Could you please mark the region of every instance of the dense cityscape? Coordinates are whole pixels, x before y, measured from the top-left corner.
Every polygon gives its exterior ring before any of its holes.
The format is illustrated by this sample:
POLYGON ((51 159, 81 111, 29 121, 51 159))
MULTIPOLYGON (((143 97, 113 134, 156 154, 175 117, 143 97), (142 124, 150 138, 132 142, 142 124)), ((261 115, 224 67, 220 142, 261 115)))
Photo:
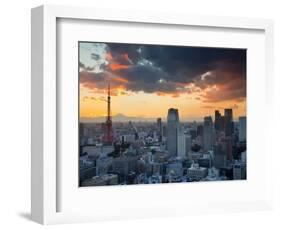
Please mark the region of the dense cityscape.
POLYGON ((214 111, 214 121, 211 115, 203 117, 201 122, 181 122, 179 118, 180 111, 175 108, 170 108, 167 112, 167 119, 158 118, 153 122, 136 121, 116 122, 113 123, 110 112, 110 89, 108 89, 108 97, 107 104, 108 113, 103 123, 80 123, 80 182, 80 186, 122 185, 185 182, 231 180, 241 180, 246 179, 246 116, 240 117, 236 123, 233 118, 233 110, 225 107, 223 116, 218 110, 214 111))
POLYGON ((79 187, 92 186, 175 183, 183 182, 247 180, 246 127, 246 72, 247 50, 232 48, 184 46, 153 44, 139 44, 81 41, 78 46, 79 50, 79 187))

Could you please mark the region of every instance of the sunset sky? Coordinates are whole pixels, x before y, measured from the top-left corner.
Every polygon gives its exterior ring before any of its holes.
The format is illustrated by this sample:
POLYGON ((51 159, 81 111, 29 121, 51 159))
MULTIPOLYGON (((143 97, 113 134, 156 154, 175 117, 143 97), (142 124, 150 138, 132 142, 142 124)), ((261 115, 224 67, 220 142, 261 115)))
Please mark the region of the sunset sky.
POLYGON ((214 115, 214 110, 218 109, 223 113, 223 108, 233 108, 234 118, 246 115, 246 50, 236 49, 188 47, 153 45, 123 44, 109 43, 79 42, 79 49, 80 114, 81 119, 105 116, 107 107, 106 100, 108 83, 111 87, 111 109, 112 115, 121 114, 132 117, 152 118, 161 117, 165 119, 169 108, 178 108, 180 120, 202 120, 204 116, 214 115))

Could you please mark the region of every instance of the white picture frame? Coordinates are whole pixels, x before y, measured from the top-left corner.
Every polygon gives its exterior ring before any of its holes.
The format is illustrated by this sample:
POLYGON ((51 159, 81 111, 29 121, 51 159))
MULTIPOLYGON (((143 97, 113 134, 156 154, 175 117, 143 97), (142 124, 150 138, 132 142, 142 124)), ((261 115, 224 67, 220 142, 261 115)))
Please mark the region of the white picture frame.
MULTIPOLYGON (((31 195, 32 201, 31 206, 32 220, 42 224, 50 224, 130 218, 137 218, 157 216, 183 215, 196 213, 244 211, 249 210, 262 210, 272 208, 272 191, 273 181, 271 165, 271 155, 270 138, 265 137, 263 149, 251 148, 263 155, 264 164, 262 169, 263 181, 256 181, 251 191, 263 187, 262 191, 257 191, 252 201, 240 195, 234 199, 224 197, 221 201, 214 199, 214 203, 205 198, 203 203, 193 203, 188 206, 186 201, 181 204, 178 200, 169 202, 165 207, 153 202, 146 207, 133 207, 130 201, 124 200, 124 208, 120 207, 111 211, 102 210, 86 207, 85 202, 76 209, 78 203, 73 200, 73 210, 61 209, 59 203, 63 195, 67 197, 68 206, 72 206, 71 199, 77 199, 67 195, 67 191, 59 192, 63 183, 58 175, 60 171, 60 159, 57 154, 58 148, 58 95, 61 93, 57 83, 58 67, 57 49, 58 29, 58 21, 62 19, 96 21, 100 21, 108 23, 119 22, 130 24, 134 23, 173 28, 180 26, 182 30, 186 26, 203 29, 216 28, 223 30, 229 30, 258 31, 262 33, 262 38, 259 42, 264 46, 259 61, 265 72, 260 73, 260 81, 257 79, 256 88, 251 85, 249 97, 250 102, 260 99, 266 108, 257 119, 249 122, 248 130, 252 130, 257 123, 258 118, 265 118, 263 131, 267 133, 271 132, 273 125, 270 118, 275 102, 272 89, 273 83, 273 21, 264 19, 256 19, 204 16, 177 15, 152 12, 133 12, 86 8, 45 5, 32 9, 32 123, 32 148, 31 195), (81 211, 84 206, 86 211, 81 211)), ((147 196, 150 192, 154 194, 163 187, 163 193, 176 195, 176 191, 185 190, 184 185, 174 185, 172 190, 169 185, 156 185, 153 189, 133 186, 129 189, 123 189, 118 191, 106 190, 106 194, 116 193, 129 197, 134 193, 144 192, 147 196)), ((205 183, 193 185, 189 188, 195 193, 200 189, 205 189, 209 186, 214 193, 226 186, 231 190, 240 185, 236 183, 219 183, 210 185, 205 183)), ((82 192, 86 195, 98 193, 100 197, 105 191, 92 189, 82 192)), ((250 131, 253 135, 252 143, 259 141, 259 136, 250 131)), ((252 164, 260 164, 260 159, 253 158, 252 164)), ((260 111, 258 106, 253 106, 252 111, 260 111)), ((199 201, 200 197, 191 198, 199 201)))

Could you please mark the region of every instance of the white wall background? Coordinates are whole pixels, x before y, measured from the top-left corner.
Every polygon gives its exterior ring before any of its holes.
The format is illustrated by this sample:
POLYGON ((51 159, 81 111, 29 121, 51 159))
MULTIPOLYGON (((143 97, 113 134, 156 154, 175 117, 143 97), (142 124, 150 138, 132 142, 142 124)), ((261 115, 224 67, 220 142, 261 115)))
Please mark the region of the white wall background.
MULTIPOLYGON (((0 115, 0 181, 1 185, 0 192, 0 223, 1 229, 37 229, 41 226, 30 221, 29 215, 30 211, 30 8, 43 4, 62 4, 123 9, 134 9, 150 11, 174 12, 176 13, 235 16, 271 18, 275 20, 275 73, 276 77, 275 88, 276 97, 281 98, 281 81, 279 77, 281 73, 280 63, 281 59, 281 18, 279 1, 269 0, 254 1, 238 0, 227 1, 223 0, 199 0, 193 1, 186 0, 182 1, 178 0, 167 1, 161 0, 156 1, 148 0, 137 1, 129 0, 124 1, 108 0, 49 0, 44 1, 28 0, 3 0, 0 7, 0 56, 1 60, 0 87, 1 110, 0 115)), ((274 140, 276 152, 280 152, 275 161, 276 182, 275 189, 275 199, 276 207, 274 211, 262 212, 193 216, 163 219, 136 220, 67 225, 49 226, 46 228, 59 229, 125 229, 190 229, 194 228, 199 229, 280 229, 281 225, 280 219, 281 213, 281 173, 278 167, 281 163, 281 152, 278 148, 280 140, 280 123, 276 123, 276 133, 271 134, 274 140)), ((281 114, 279 106, 274 115, 275 122, 280 120, 281 114)))

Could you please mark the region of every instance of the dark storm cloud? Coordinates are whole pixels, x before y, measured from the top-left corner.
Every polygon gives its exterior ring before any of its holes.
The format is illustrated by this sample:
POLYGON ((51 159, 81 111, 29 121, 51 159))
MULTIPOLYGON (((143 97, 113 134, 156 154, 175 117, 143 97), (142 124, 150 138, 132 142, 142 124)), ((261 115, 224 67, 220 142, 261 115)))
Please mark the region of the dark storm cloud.
MULTIPOLYGON (((246 95, 246 50, 236 49, 209 48, 195 47, 162 46, 146 45, 113 44, 109 43, 107 46, 107 58, 108 64, 103 66, 104 72, 94 77, 87 77, 87 85, 99 84, 99 86, 104 79, 109 78, 113 80, 113 85, 119 85, 122 83, 126 89, 135 92, 143 91, 149 93, 157 92, 157 93, 177 95, 182 93, 201 92, 202 100, 208 102, 214 102, 228 100, 242 100, 246 95), (217 90, 206 90, 215 86, 217 90), (124 81, 119 82, 120 78, 124 81), (188 86, 192 84, 192 88, 188 86)), ((85 80, 85 73, 83 73, 82 79, 85 80)), ((84 71, 88 72, 85 66, 84 71)))
POLYGON ((140 51, 142 47, 141 45, 131 44, 120 44, 114 43, 116 44, 110 43, 108 43, 107 46, 107 51, 111 53, 113 59, 121 64, 136 64, 137 62, 141 57, 140 51), (128 55, 129 59, 133 62, 132 63, 128 63, 128 60, 124 59, 124 55, 128 55))
POLYGON ((150 66, 139 65, 135 65, 127 69, 123 69, 116 71, 117 73, 130 81, 134 82, 136 81, 141 82, 145 82, 149 84, 153 84, 157 83, 158 80, 162 78, 165 78, 167 74, 163 71, 161 69, 150 66))
POLYGON ((168 93, 174 93, 177 89, 178 85, 176 81, 167 81, 165 80, 169 78, 168 74, 161 69, 153 66, 145 65, 136 65, 127 69, 123 69, 118 71, 118 74, 128 80, 127 89, 129 90, 138 92, 139 91, 143 91, 147 93, 159 92, 168 93))
POLYGON ((110 82, 112 89, 120 87, 125 86, 127 90, 134 92, 142 91, 148 93, 155 93, 153 92, 175 94, 180 87, 179 83, 175 82, 166 82, 164 79, 166 73, 159 69, 146 66, 140 66, 136 65, 131 67, 127 69, 122 69, 118 71, 118 75, 115 73, 109 72, 103 72, 97 73, 84 71, 80 73, 80 83, 86 87, 91 88, 106 89, 109 82, 110 82), (123 77, 118 77, 119 75, 123 77))
POLYGON ((152 46, 146 49, 143 49, 143 55, 148 59, 154 63, 172 76, 176 74, 179 78, 181 74, 181 78, 179 80, 185 81, 186 78, 191 77, 202 74, 205 72, 217 67, 219 62, 223 66, 229 62, 232 63, 241 63, 240 67, 243 68, 242 64, 241 62, 245 61, 245 51, 234 49, 209 48, 195 47, 189 47, 167 46, 152 46))

